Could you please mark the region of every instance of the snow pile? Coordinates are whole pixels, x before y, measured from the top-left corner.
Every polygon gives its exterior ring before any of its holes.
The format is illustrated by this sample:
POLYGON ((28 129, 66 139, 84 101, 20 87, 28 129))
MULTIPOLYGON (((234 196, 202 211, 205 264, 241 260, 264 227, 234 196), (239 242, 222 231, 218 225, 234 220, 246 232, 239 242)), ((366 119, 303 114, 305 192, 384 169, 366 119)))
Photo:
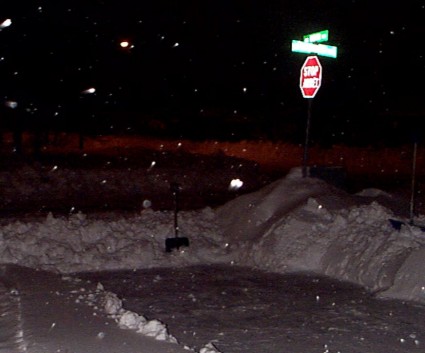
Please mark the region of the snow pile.
MULTIPOLYGON (((376 190, 366 191, 355 197, 333 187, 318 179, 301 177, 300 169, 295 169, 286 177, 256 192, 238 197, 216 210, 208 208, 198 211, 187 211, 179 213, 180 235, 190 238, 190 247, 183 247, 171 254, 165 252, 165 238, 174 236, 173 225, 173 216, 171 212, 156 212, 148 209, 131 217, 120 217, 116 215, 104 218, 92 218, 80 213, 64 217, 54 217, 51 213, 43 220, 27 222, 12 220, 0 226, 0 255, 3 262, 67 273, 74 272, 171 266, 172 267, 197 264, 230 263, 278 272, 306 271, 360 284, 385 296, 425 302, 425 266, 421 259, 424 252, 425 236, 417 227, 403 226, 401 230, 395 230, 388 220, 394 216, 390 210, 379 203, 370 201, 375 197, 392 197, 376 190)), ((144 321, 129 314, 122 319, 124 325, 145 327, 144 321)), ((150 330, 153 323, 145 329, 150 330)))
POLYGON ((388 220, 394 216, 391 211, 375 202, 363 204, 349 195, 337 190, 317 179, 299 177, 298 170, 294 170, 287 178, 280 180, 258 192, 243 196, 228 203, 218 210, 218 218, 221 222, 225 238, 234 254, 236 263, 277 272, 312 272, 363 285, 373 291, 381 292, 379 295, 425 302, 425 264, 420 260, 425 244, 425 235, 418 227, 403 226, 400 231, 394 229, 388 220))
POLYGON ((104 309, 106 313, 116 321, 121 328, 134 330, 146 336, 152 337, 158 340, 165 341, 173 343, 177 343, 177 339, 168 333, 166 326, 158 320, 148 320, 143 316, 131 311, 125 310, 122 307, 122 301, 114 293, 108 292, 104 292, 102 296, 104 303, 104 309))
MULTIPOLYGON (((122 302, 115 293, 104 291, 101 295, 103 299, 104 307, 105 312, 111 317, 114 318, 120 328, 134 330, 138 333, 146 336, 155 338, 157 340, 178 344, 177 339, 169 333, 166 325, 160 321, 155 319, 151 320, 146 319, 145 317, 136 313, 122 308, 122 302)), ((211 342, 200 349, 199 353, 221 353, 211 342)), ((186 349, 191 350, 191 349, 185 346, 186 349)))
POLYGON ((212 343, 208 343, 205 347, 201 349, 199 353, 221 353, 212 343))
MULTIPOLYGON (((94 310, 101 310, 116 322, 119 328, 128 330, 132 330, 145 336, 151 337, 157 340, 177 344, 179 344, 178 340, 170 334, 166 325, 160 321, 156 319, 149 320, 144 316, 132 311, 123 309, 122 301, 116 294, 105 290, 102 284, 98 283, 94 291, 83 289, 77 290, 78 298, 75 302, 83 302, 87 305, 93 307, 94 310)), ((199 353, 222 353, 210 342, 200 349, 199 353)), ((62 280, 79 283, 81 280, 74 277, 62 276, 62 280)), ((98 337, 103 338, 105 334, 104 332, 99 332, 98 337)), ((184 346, 185 350, 194 351, 190 347, 184 346)))
POLYGON ((165 253, 165 238, 174 236, 172 212, 156 212, 148 210, 129 218, 107 219, 92 219, 81 213, 73 214, 68 217, 55 218, 51 213, 43 220, 25 223, 17 220, 0 227, 0 257, 4 263, 13 263, 30 267, 57 271, 64 273, 88 271, 142 268, 158 266, 173 266, 202 263, 212 263, 221 261, 226 252, 220 235, 215 223, 215 214, 212 209, 206 208, 200 211, 180 212, 180 235, 189 237, 193 242, 187 253, 169 254, 165 253))
MULTIPOLYGON (((380 293, 380 297, 387 297, 405 300, 410 300, 422 303, 425 303, 425 281, 424 264, 425 248, 421 247, 412 252, 405 260, 400 267, 395 276, 392 286, 382 293, 380 293)), ((418 236, 424 237, 424 234, 418 234, 418 236)))

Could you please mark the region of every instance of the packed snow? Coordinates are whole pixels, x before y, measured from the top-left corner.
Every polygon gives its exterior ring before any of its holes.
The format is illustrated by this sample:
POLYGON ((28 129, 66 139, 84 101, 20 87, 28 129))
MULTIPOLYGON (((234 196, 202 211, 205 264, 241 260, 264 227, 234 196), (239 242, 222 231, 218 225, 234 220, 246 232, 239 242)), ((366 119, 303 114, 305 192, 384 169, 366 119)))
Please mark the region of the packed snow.
MULTIPOLYGON (((44 219, 3 219, 0 226, 0 256, 1 262, 67 274, 76 272, 163 267, 176 267, 201 264, 231 264, 282 273, 307 272, 361 285, 383 298, 392 298, 425 303, 425 266, 423 262, 425 237, 421 229, 406 222, 399 230, 392 226, 388 219, 401 217, 385 205, 399 203, 390 195, 375 189, 365 190, 356 195, 351 195, 316 178, 303 178, 299 168, 295 168, 285 177, 255 192, 240 196, 215 209, 207 207, 200 210, 182 211, 178 214, 180 235, 190 239, 190 246, 181 248, 170 253, 165 252, 165 239, 174 236, 173 212, 142 208, 140 212, 121 216, 117 214, 88 215, 80 213, 63 216, 50 213, 44 219)), ((120 327, 126 327, 161 340, 176 342, 162 323, 156 320, 148 320, 141 315, 124 310, 119 299, 112 293, 103 292, 106 312, 115 318, 120 327)), ((211 344, 202 349, 201 353, 215 352, 215 347, 211 344)))

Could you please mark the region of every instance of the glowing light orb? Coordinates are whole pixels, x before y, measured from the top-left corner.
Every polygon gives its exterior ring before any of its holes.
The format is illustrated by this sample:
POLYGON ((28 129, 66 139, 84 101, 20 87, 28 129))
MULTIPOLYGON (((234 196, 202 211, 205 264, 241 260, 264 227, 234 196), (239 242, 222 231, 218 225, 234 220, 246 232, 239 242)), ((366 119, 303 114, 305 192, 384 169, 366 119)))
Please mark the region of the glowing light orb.
POLYGON ((94 87, 90 87, 92 88, 89 88, 85 90, 82 91, 82 94, 92 94, 96 92, 96 89, 94 87))
POLYGON ((243 181, 242 181, 239 179, 234 179, 230 182, 229 189, 230 190, 236 190, 240 189, 243 185, 243 181))
POLYGON ((0 30, 4 28, 9 27, 12 23, 11 19, 8 19, 4 20, 4 21, 0 23, 0 30))
POLYGON ((152 202, 149 200, 147 199, 143 201, 143 208, 150 208, 152 206, 152 202))
POLYGON ((16 109, 18 105, 19 104, 15 101, 6 101, 5 104, 5 106, 12 109, 16 109))
POLYGON ((119 43, 119 44, 121 48, 126 49, 130 49, 134 48, 134 46, 130 41, 124 40, 119 43))

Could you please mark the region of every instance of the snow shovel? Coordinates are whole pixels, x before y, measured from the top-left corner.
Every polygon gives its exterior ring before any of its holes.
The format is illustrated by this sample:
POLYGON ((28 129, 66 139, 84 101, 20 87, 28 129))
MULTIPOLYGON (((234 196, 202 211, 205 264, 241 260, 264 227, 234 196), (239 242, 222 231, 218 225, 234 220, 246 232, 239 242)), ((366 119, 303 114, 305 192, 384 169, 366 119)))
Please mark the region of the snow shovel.
POLYGON ((189 239, 186 237, 179 237, 178 216, 178 197, 180 186, 176 183, 171 183, 171 190, 173 194, 174 198, 174 229, 175 235, 171 238, 167 238, 165 241, 166 252, 170 252, 174 249, 178 249, 183 246, 189 247, 189 239))

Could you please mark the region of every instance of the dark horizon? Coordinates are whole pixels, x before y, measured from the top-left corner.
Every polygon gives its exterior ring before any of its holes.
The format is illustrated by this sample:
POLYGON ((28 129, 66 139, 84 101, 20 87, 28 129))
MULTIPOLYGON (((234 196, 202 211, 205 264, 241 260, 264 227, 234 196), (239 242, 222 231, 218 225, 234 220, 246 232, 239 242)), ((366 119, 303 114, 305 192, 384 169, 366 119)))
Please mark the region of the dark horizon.
POLYGON ((30 1, 18 1, 12 4, 0 5, 0 24, 9 17, 13 23, 0 31, 0 96, 2 123, 6 128, 16 125, 23 129, 39 129, 43 125, 73 131, 87 130, 92 133, 162 132, 195 138, 221 134, 223 138, 242 137, 287 138, 302 142, 308 105, 298 86, 300 68, 307 54, 291 53, 291 39, 302 40, 302 35, 325 29, 329 30, 329 45, 338 46, 338 59, 319 57, 323 67, 322 86, 313 102, 312 139, 324 144, 373 142, 409 139, 425 112, 421 100, 424 89, 417 89, 417 79, 425 76, 425 50, 418 44, 425 31, 422 19, 425 13, 425 5, 418 3, 391 4, 380 2, 368 5, 365 1, 292 1, 263 3, 258 1, 207 1, 200 4, 195 1, 174 2, 165 0, 148 4, 135 1, 50 1, 35 4, 30 1), (17 102, 17 107, 11 113, 10 102, 17 102), (128 41, 128 48, 121 45, 122 41, 128 41), (96 88, 94 93, 86 92, 91 88, 96 88))

